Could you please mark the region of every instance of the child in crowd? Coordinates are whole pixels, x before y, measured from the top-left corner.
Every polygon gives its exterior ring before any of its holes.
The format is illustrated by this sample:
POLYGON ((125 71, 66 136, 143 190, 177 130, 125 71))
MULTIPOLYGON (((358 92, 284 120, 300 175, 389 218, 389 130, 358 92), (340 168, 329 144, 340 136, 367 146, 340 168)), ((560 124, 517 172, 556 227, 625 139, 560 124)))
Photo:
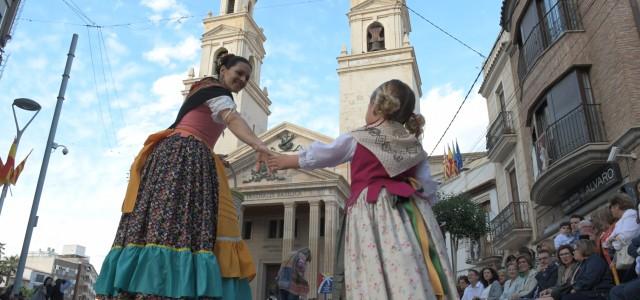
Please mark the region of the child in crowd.
POLYGON ((568 245, 573 243, 575 239, 571 229, 571 223, 569 222, 564 222, 560 224, 560 229, 558 234, 554 239, 554 245, 556 249, 558 249, 563 245, 568 245))

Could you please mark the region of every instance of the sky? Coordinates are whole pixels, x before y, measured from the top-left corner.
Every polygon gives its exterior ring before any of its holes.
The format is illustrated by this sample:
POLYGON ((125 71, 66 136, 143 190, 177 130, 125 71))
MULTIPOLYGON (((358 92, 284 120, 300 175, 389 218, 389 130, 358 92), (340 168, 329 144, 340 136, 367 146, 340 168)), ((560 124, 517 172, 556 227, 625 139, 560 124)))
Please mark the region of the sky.
MULTIPOLYGON (((10 255, 20 253, 60 84, 72 33, 80 35, 55 141, 68 147, 69 153, 64 156, 58 148, 51 156, 30 250, 53 248, 60 252, 65 244, 77 244, 85 246, 93 264, 99 269, 111 245, 118 222, 130 164, 148 134, 165 128, 172 123, 183 99, 180 93, 189 68, 198 69, 200 57, 200 39, 203 32, 202 20, 209 11, 218 16, 220 1, 206 0, 51 0, 47 1, 23 0, 24 6, 6 50, 9 55, 0 83, 0 154, 4 161, 15 134, 11 105, 13 99, 25 97, 36 100, 44 107, 22 137, 16 157, 19 162, 33 149, 16 187, 12 187, 0 214, 0 242, 6 243, 6 252, 10 255), (90 23, 102 26, 98 28, 83 26, 90 23), (82 13, 70 9, 75 3, 82 13)), ((332 137, 338 136, 339 92, 336 59, 343 45, 349 48, 348 0, 259 0, 253 16, 267 37, 260 84, 268 88, 271 104, 270 129, 286 120, 332 137)), ((448 125, 482 65, 484 59, 452 39, 415 14, 410 12, 412 28, 410 40, 415 50, 422 81, 421 113, 426 117, 424 148, 430 152, 448 125)), ((499 32, 500 0, 463 1, 408 0, 407 6, 485 55, 489 53, 499 32)), ((457 140, 462 151, 485 151, 484 137, 488 123, 485 100, 477 92, 478 83, 443 141, 447 143, 457 140)), ((24 124, 31 114, 17 110, 19 123, 24 124)), ((433 154, 442 154, 442 142, 433 154)))

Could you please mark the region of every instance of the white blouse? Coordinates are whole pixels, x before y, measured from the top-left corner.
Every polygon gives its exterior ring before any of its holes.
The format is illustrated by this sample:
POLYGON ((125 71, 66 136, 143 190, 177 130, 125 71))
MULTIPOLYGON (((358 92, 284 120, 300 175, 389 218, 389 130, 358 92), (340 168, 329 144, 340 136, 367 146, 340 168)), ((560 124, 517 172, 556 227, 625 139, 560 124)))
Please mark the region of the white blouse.
POLYGON ((210 99, 206 101, 207 106, 211 109, 211 116, 214 122, 221 124, 224 124, 224 121, 220 115, 220 112, 229 109, 233 111, 236 109, 236 105, 232 98, 228 96, 224 95, 210 99))
MULTIPOLYGON (((357 142, 350 133, 345 133, 336 138, 332 143, 326 144, 319 142, 314 142, 306 149, 301 150, 298 154, 298 161, 300 168, 309 170, 318 168, 333 167, 352 160, 356 148, 357 142)), ((416 175, 416 179, 422 184, 423 190, 421 196, 432 200, 432 204, 437 203, 436 194, 439 184, 432 179, 429 165, 427 159, 417 164, 416 175)))
POLYGON ((622 216, 615 224, 614 230, 612 232, 606 242, 608 244, 613 243, 615 248, 616 244, 620 247, 619 243, 615 243, 614 240, 619 239, 623 240, 624 243, 628 244, 634 238, 640 234, 640 225, 636 221, 637 215, 637 211, 633 209, 628 209, 624 211, 622 216))

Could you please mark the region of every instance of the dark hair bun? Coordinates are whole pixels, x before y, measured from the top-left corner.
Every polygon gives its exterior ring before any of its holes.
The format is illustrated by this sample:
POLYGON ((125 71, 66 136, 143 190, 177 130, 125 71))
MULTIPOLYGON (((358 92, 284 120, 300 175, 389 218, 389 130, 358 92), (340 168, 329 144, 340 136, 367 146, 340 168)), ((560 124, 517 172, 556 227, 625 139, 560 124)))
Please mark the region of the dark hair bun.
POLYGON ((252 66, 251 65, 247 59, 241 56, 237 56, 231 53, 224 53, 217 57, 214 71, 216 75, 220 76, 220 71, 222 67, 223 66, 224 66, 228 69, 234 66, 239 63, 245 63, 250 66, 252 66))
POLYGON ((404 125, 406 129, 417 137, 421 135, 423 132, 423 128, 425 124, 425 118, 420 114, 414 114, 416 113, 412 114, 404 125))

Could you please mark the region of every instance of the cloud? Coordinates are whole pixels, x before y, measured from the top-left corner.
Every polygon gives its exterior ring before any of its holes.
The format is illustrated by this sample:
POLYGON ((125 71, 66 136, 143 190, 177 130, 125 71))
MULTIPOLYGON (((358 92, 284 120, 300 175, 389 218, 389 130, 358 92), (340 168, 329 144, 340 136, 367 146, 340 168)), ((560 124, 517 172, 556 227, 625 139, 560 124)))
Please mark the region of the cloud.
POLYGON ((144 6, 150 9, 154 13, 148 18, 153 22, 157 24, 163 19, 168 18, 173 20, 167 24, 173 24, 175 28, 179 28, 182 26, 181 17, 187 17, 190 15, 188 10, 183 4, 179 3, 175 0, 142 0, 141 3, 144 6))
POLYGON ((142 55, 149 61, 157 63, 164 66, 173 68, 177 66, 173 61, 188 61, 196 58, 200 48, 200 40, 193 36, 188 36, 182 41, 172 46, 162 45, 157 46, 142 55))
MULTIPOLYGON (((457 140, 462 152, 478 151, 485 151, 485 136, 488 125, 488 116, 485 99, 475 91, 472 91, 467 101, 463 107, 449 130, 435 150, 434 155, 442 154, 443 147, 457 140)), ((455 89, 450 85, 445 85, 432 88, 424 95, 420 101, 421 111, 426 120, 425 131, 423 142, 424 147, 427 152, 432 151, 444 131, 453 117, 464 97, 464 91, 455 89)))
POLYGON ((141 3, 142 5, 147 7, 151 9, 155 12, 162 12, 167 10, 179 8, 184 6, 179 4, 174 0, 142 0, 141 3))

